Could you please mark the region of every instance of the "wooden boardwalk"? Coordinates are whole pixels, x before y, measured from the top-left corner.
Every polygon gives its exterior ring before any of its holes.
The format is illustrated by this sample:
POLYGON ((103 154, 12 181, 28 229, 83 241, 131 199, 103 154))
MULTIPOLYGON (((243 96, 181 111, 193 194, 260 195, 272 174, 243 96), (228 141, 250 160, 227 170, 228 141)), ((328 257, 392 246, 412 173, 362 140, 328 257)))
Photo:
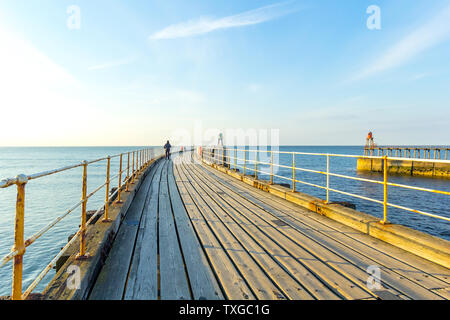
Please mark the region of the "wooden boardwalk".
POLYGON ((192 161, 191 152, 182 156, 175 156, 173 161, 160 161, 146 177, 117 234, 113 246, 90 294, 90 299, 163 299, 209 299, 263 299, 267 300, 306 299, 450 299, 450 270, 314 213, 294 204, 252 187, 204 165, 192 161), (381 287, 368 288, 369 270, 374 266, 380 269, 381 287))

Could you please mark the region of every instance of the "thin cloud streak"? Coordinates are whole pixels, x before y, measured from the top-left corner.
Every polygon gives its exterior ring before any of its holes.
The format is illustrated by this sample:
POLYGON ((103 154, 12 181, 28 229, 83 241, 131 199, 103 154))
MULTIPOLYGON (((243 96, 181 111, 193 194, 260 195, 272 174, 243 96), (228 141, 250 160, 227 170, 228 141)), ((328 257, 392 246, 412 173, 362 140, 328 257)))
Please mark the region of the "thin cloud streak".
POLYGON ((353 81, 360 80, 376 74, 399 66, 407 62, 426 50, 450 38, 450 6, 448 6, 438 14, 429 22, 412 32, 397 43, 384 53, 384 55, 374 63, 370 65, 352 78, 353 81))
POLYGON ((148 38, 152 40, 171 39, 187 37, 208 33, 217 30, 253 25, 263 23, 294 12, 300 10, 292 6, 292 1, 277 3, 248 11, 239 14, 217 19, 207 18, 202 18, 168 26, 168 27, 156 32, 148 38))

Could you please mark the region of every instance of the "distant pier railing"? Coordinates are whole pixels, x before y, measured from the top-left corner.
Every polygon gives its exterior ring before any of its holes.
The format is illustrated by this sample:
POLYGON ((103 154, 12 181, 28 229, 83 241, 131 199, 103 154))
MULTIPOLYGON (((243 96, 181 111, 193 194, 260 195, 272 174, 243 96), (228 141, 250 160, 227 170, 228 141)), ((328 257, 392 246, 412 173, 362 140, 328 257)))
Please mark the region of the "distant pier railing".
MULTIPOLYGON (((111 199, 116 198, 115 203, 121 203, 120 194, 123 190, 129 191, 129 185, 134 183, 135 179, 148 167, 153 160, 163 155, 163 148, 146 148, 97 159, 49 171, 28 175, 21 174, 14 178, 5 179, 0 181, 0 189, 16 185, 17 189, 14 236, 14 245, 10 252, 0 260, 0 268, 13 259, 12 291, 11 300, 23 300, 27 298, 50 270, 65 251, 71 245, 79 238, 81 243, 77 259, 84 259, 89 257, 86 251, 86 235, 87 225, 103 214, 103 222, 110 222, 108 214, 111 199), (25 187, 30 181, 74 169, 83 167, 82 179, 81 200, 46 226, 27 239, 24 239, 25 211, 25 187), (78 231, 60 252, 43 270, 24 292, 22 292, 23 264, 23 258, 27 248, 80 206, 81 206, 81 224, 78 231), (87 189, 87 175, 88 165, 106 161, 106 174, 104 183, 88 194, 87 189), (106 192, 105 201, 87 221, 87 200, 102 189, 106 192), (119 163, 118 173, 112 176, 110 170, 112 159, 117 159, 119 163), (111 183, 117 178, 117 187, 115 191, 110 190, 111 183), (126 179, 122 178, 126 173, 126 179)), ((176 153, 180 148, 174 148, 176 153)))
POLYGON ((364 150, 364 156, 382 156, 386 155, 392 157, 425 159, 448 160, 450 148, 450 146, 375 146, 373 147, 366 147, 364 150))

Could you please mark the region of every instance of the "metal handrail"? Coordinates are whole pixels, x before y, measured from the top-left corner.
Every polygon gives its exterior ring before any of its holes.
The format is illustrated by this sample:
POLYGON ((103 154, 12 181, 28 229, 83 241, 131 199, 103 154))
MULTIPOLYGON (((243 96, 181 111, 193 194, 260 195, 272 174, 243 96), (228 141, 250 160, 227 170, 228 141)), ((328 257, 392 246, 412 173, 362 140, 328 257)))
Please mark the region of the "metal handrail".
POLYGON ((4 266, 10 260, 14 259, 11 300, 21 300, 26 299, 53 266, 66 249, 80 237, 80 249, 77 259, 85 259, 89 257, 86 251, 86 225, 93 221, 100 213, 104 209, 103 216, 104 214, 103 222, 108 222, 112 221, 108 217, 109 199, 117 196, 116 202, 120 204, 120 193, 125 186, 127 191, 129 191, 129 186, 148 166, 158 156, 162 156, 162 153, 155 154, 155 149, 150 149, 146 148, 118 154, 89 161, 84 161, 78 164, 62 167, 61 168, 28 175, 21 174, 14 178, 4 179, 0 181, 0 189, 16 185, 17 191, 14 245, 10 253, 4 256, 1 261, 0 268, 4 266), (25 186, 29 181, 59 173, 83 166, 82 199, 74 205, 63 214, 59 216, 46 226, 35 233, 28 239, 24 241, 24 230, 25 186), (27 247, 32 244, 50 230, 58 223, 80 206, 82 206, 81 221, 81 225, 78 231, 59 253, 44 269, 26 290, 22 294, 22 282, 23 258, 27 247), (107 160, 107 166, 106 181, 87 195, 87 169, 89 165, 107 160), (87 201, 95 194, 105 187, 106 194, 104 203, 100 207, 88 221, 86 221, 86 209, 87 201), (120 157, 119 172, 110 178, 111 159, 120 157), (118 187, 110 196, 110 182, 119 178, 118 187), (124 181, 126 185, 122 186, 122 175, 126 170, 127 175, 124 181), (127 166, 123 169, 123 157, 127 155, 127 166), (132 154, 132 164, 130 164, 131 155, 132 154))
MULTIPOLYGON (((388 186, 396 187, 426 192, 446 195, 450 195, 450 192, 389 182, 387 177, 388 165, 388 160, 405 160, 405 158, 382 156, 366 156, 339 154, 278 151, 268 150, 208 147, 202 147, 201 155, 204 161, 217 164, 227 164, 231 168, 232 159, 234 162, 234 169, 242 168, 244 177, 248 170, 254 172, 254 177, 258 179, 258 173, 270 176, 270 184, 273 184, 273 178, 275 177, 292 182, 292 191, 295 192, 295 184, 299 183, 326 190, 326 203, 330 202, 330 191, 357 198, 381 204, 383 205, 383 219, 379 222, 384 224, 388 223, 387 216, 387 208, 391 207, 423 215, 447 221, 450 221, 450 218, 423 211, 410 208, 394 204, 388 202, 388 186), (330 157, 352 158, 383 159, 383 181, 354 177, 330 172, 330 157), (330 176, 359 181, 383 185, 383 201, 335 189, 330 187, 330 176), (327 163, 327 170, 323 171, 297 167, 295 164, 295 155, 301 155, 326 157, 327 163), (326 186, 322 186, 304 181, 296 179, 296 170, 306 172, 324 175, 327 177, 326 186), (273 154, 283 154, 292 155, 293 166, 277 164, 273 162, 273 154), (292 169, 292 178, 273 174, 273 166, 280 168, 292 169), (257 154, 264 153, 271 155, 271 163, 258 162, 258 157, 256 156, 249 159, 252 152, 257 154), (258 169, 258 164, 263 164, 271 166, 271 172, 265 172, 258 169), (217 156, 219 153, 215 151, 222 151, 222 160, 218 161, 217 156), (244 152, 244 159, 237 157, 237 152, 244 152), (253 164, 255 168, 248 168, 247 164, 253 164), (237 160, 243 161, 243 165, 238 165, 237 160)), ((428 159, 421 159, 407 158, 408 161, 427 162, 450 164, 450 160, 428 159)))

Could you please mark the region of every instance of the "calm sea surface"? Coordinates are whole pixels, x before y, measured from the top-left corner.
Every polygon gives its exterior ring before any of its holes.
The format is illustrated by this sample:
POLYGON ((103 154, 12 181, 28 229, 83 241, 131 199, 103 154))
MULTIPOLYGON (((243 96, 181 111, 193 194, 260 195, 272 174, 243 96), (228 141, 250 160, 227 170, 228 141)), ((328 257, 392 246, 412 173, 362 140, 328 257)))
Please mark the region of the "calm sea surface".
MULTIPOLYGON (((82 167, 32 181, 26 186, 26 204, 25 237, 27 238, 48 224, 80 200, 82 167)), ((13 177, 21 173, 30 174, 45 171, 78 163, 83 160, 90 160, 129 151, 135 150, 142 147, 80 147, 68 148, 64 147, 52 148, 0 148, 0 179, 13 177)), ((67 237, 76 232, 80 223, 80 210, 78 209, 65 218, 41 238, 29 247, 24 258, 24 288, 26 288, 67 242, 67 237)), ((447 196, 393 187, 389 187, 389 202, 440 215, 450 217, 450 202, 447 196)), ((388 208, 388 220, 394 223, 401 224, 445 239, 450 240, 450 223, 440 220, 393 208, 388 208)), ((16 188, 12 187, 0 190, 0 258, 8 253, 13 244, 14 212, 15 208, 16 188)), ((349 180, 330 176, 330 187, 347 192, 382 200, 383 190, 381 185, 349 180)), ((391 182, 442 190, 450 192, 450 180, 399 176, 388 176, 391 182)), ((283 146, 278 150, 317 153, 327 153, 361 155, 362 147, 330 146, 283 146)), ((356 172, 356 159, 332 157, 330 163, 331 172, 377 180, 383 180, 380 174, 362 174, 356 172)), ((348 201, 354 203, 359 210, 382 218, 382 205, 335 193, 330 193, 330 201, 348 201)), ((88 193, 104 182, 106 170, 105 161, 88 166, 88 193)), ((296 167, 317 170, 326 171, 326 157, 297 155, 295 159, 296 167)), ((0 295, 10 295, 11 285, 12 262, 0 269, 0 295)), ((296 179, 324 186, 326 185, 326 177, 318 174, 296 171, 296 179)), ((295 188, 300 191, 325 199, 327 194, 324 190, 297 183, 295 188)), ((88 200, 88 210, 96 209, 102 205, 105 193, 101 191, 88 200)), ((275 162, 284 165, 292 165, 292 156, 281 154, 279 158, 275 157, 275 162)), ((54 271, 50 271, 48 275, 34 291, 41 292, 54 275, 54 271)), ((292 169, 280 168, 274 174, 292 178, 292 169)), ((111 162, 112 176, 117 173, 119 165, 118 158, 111 162)), ((270 156, 261 152, 258 161, 270 163, 270 156)), ((258 165, 258 171, 270 172, 270 166, 258 165)), ((275 183, 290 183, 292 182, 275 177, 275 183)), ((247 164, 247 174, 251 173, 252 164, 247 164)), ((261 179, 269 179, 268 175, 258 174, 261 179)), ((243 158, 243 154, 238 152, 238 158, 243 158)), ((255 160, 253 154, 249 160, 255 160)), ((117 178, 111 185, 117 184, 117 178)))

